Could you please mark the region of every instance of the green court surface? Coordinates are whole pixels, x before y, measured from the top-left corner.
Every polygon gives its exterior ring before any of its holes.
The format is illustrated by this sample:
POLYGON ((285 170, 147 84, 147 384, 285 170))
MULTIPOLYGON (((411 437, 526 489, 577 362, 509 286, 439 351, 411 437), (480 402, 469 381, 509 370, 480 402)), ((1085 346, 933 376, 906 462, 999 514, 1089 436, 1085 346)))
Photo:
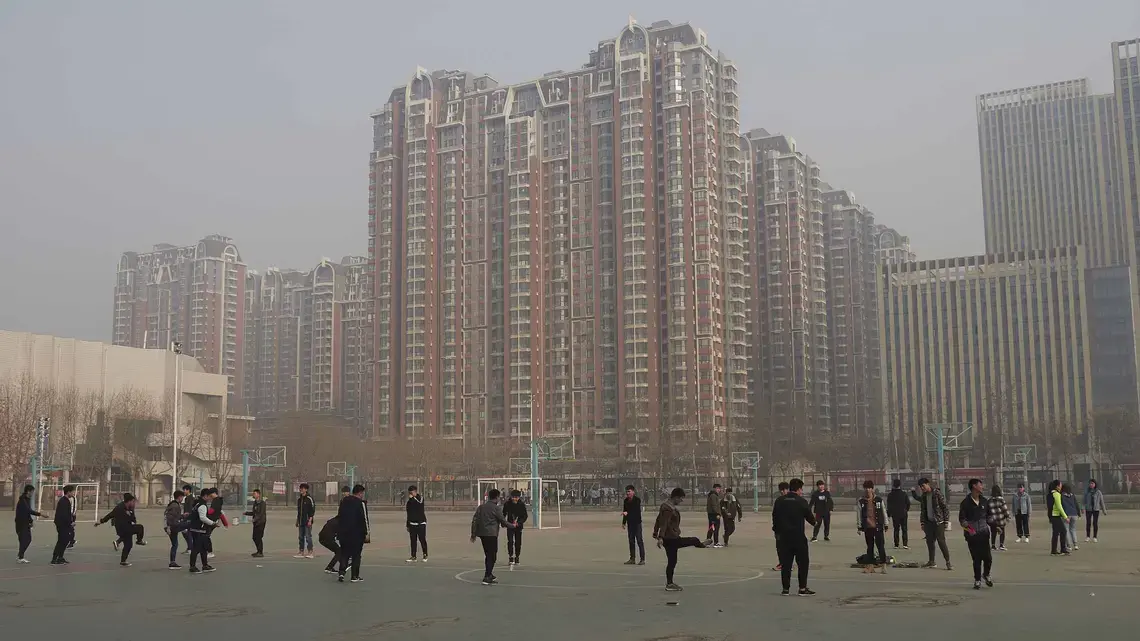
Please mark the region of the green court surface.
MULTIPOLYGON (((511 641, 755 640, 786 632, 801 636, 852 634, 852 626, 867 626, 856 638, 940 640, 968 637, 1061 639, 1096 632, 1124 638, 1134 634, 1140 587, 1140 512, 1114 512, 1101 520, 1100 543, 1083 543, 1071 557, 1050 558, 1047 522, 1035 519, 1032 544, 1007 541, 1008 551, 995 553, 994 588, 973 591, 969 555, 959 534, 948 536, 955 570, 889 569, 886 574, 865 574, 849 565, 864 546, 850 513, 835 514, 831 541, 811 544, 811 587, 819 593, 809 598, 780 597, 769 518, 748 513, 728 549, 682 549, 676 579, 685 592, 664 593, 664 553, 652 547, 647 523, 648 565, 624 566, 629 551, 618 513, 563 514, 561 530, 525 530, 521 567, 512 571, 503 563, 496 569, 500 585, 482 586, 482 547, 468 542, 470 516, 459 513, 432 513, 428 505, 430 562, 410 564, 402 512, 374 512, 372 544, 365 547, 362 584, 339 584, 322 570, 329 554, 318 547, 316 560, 295 559, 297 540, 292 515, 271 513, 264 559, 251 559, 250 526, 238 526, 214 534, 217 573, 197 576, 166 569, 169 542, 159 528, 160 511, 139 511, 140 521, 150 530, 147 547, 135 547, 130 568, 119 568, 110 529, 78 524, 78 546, 69 552, 70 566, 48 565, 55 532, 50 522, 36 525, 29 565, 16 565, 16 538, 10 525, 0 536, 0 626, 6 638, 71 638, 100 641, 191 637, 195 625, 213 625, 210 637, 330 641, 336 639, 507 639, 511 641)), ((894 551, 899 561, 925 561, 926 549, 912 518, 912 549, 894 551)), ((686 512, 681 523, 685 534, 702 535, 704 516, 686 512)), ((331 508, 318 510, 318 529, 331 508)), ((503 535, 499 559, 507 560, 503 535)))

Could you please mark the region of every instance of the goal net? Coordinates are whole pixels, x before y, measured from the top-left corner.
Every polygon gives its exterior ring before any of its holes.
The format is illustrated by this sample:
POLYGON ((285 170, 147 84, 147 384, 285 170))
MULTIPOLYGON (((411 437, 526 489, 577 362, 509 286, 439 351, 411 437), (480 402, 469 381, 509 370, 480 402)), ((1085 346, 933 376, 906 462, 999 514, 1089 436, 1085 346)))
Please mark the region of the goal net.
POLYGON ((560 487, 558 481, 520 477, 509 477, 507 478, 497 478, 479 479, 477 495, 479 501, 485 501, 490 489, 497 489, 501 492, 503 503, 508 500, 512 490, 519 490, 522 494, 522 500, 527 504, 530 524, 537 529, 560 529, 561 523, 560 487))
MULTIPOLYGON (((98 483, 74 483, 76 489, 74 497, 76 512, 76 521, 80 523, 96 523, 100 517, 99 510, 100 491, 98 483)), ((54 517, 54 510, 59 498, 63 496, 64 484, 49 484, 40 486, 37 503, 37 511, 43 513, 43 519, 49 520, 54 517)))

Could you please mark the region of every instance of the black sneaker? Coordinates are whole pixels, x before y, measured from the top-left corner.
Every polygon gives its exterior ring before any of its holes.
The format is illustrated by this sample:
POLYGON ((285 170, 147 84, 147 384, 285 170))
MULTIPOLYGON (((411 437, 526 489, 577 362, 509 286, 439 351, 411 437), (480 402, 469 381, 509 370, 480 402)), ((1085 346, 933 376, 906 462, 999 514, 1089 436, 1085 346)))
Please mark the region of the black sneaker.
POLYGON ((646 562, 644 558, 638 562, 638 565, 645 565, 646 562))
POLYGON ((986 586, 991 588, 995 585, 994 584, 992 580, 989 576, 984 576, 983 579, 986 586))
POLYGON ((973 585, 973 589, 976 590, 980 590, 982 585, 981 581, 974 581, 973 585))
POLYGON ((492 576, 493 577, 484 577, 482 581, 482 585, 493 585, 498 583, 496 578, 492 576))
POLYGON ((137 540, 136 545, 141 546, 145 546, 147 545, 146 541, 138 541, 137 540))
POLYGON ((636 563, 635 559, 631 558, 625 562, 624 565, 635 565, 636 563))
POLYGON ((782 596, 786 596, 790 595, 790 590, 788 589, 782 589, 780 595, 782 596))
POLYGON ((189 573, 193 575, 196 574, 200 574, 201 570, 197 567, 191 566, 189 569, 189 573))
POLYGON ((63 564, 61 560, 57 559, 54 559, 50 561, 51 566, 52 565, 61 565, 63 564))
POLYGON ((812 538, 811 538, 809 542, 812 543, 818 542, 818 539, 814 537, 812 538))
POLYGON ((252 559, 253 558, 263 558, 264 554, 260 552, 256 552, 251 554, 252 559))
POLYGON ((119 563, 120 567, 130 567, 132 564, 129 562, 124 561, 119 563))
POLYGON ((118 552, 119 548, 119 542, 120 541, 117 540, 113 541, 113 550, 118 552))
POLYGON ((325 573, 332 574, 338 574, 337 570, 333 567, 326 567, 324 570, 325 573))
POLYGON ((817 593, 809 588, 800 588, 798 592, 798 596, 811 596, 817 593))
POLYGON ((216 568, 212 566, 204 564, 202 568, 202 572, 207 573, 216 571, 216 568))
POLYGON ((933 569, 937 567, 936 563, 932 561, 922 565, 921 567, 925 569, 933 569))
POLYGON ((71 541, 67 546, 67 549, 71 549, 75 547, 76 543, 75 541, 71 541))
POLYGON ((829 537, 825 537, 824 541, 829 543, 830 539, 829 537))
POLYGON ((664 589, 668 592, 676 592, 683 591, 682 587, 674 583, 668 583, 664 589))
POLYGON ((176 563, 171 563, 167 566, 169 570, 178 570, 182 568, 183 567, 176 563))
POLYGON ((338 576, 338 582, 342 583, 345 582, 345 576, 343 573, 339 573, 338 576))
POLYGON ((63 558, 60 558, 59 560, 59 564, 61 564, 66 565, 71 563, 67 560, 68 559, 63 558))
POLYGON ((359 577, 354 577, 350 579, 350 583, 356 583, 363 582, 362 578, 358 576, 359 577))

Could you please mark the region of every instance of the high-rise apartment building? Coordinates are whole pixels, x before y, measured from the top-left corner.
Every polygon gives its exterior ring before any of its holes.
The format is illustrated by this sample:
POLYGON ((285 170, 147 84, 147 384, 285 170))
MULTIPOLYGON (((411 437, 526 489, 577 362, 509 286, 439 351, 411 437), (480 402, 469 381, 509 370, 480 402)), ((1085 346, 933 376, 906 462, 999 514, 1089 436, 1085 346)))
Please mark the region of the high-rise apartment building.
POLYGON ((369 244, 375 283, 375 428, 377 436, 489 439, 571 435, 608 448, 655 443, 662 431, 704 440, 723 434, 730 418, 747 415, 748 298, 744 166, 739 147, 739 110, 735 65, 709 47, 705 33, 689 25, 660 22, 647 27, 631 22, 613 39, 601 41, 582 68, 510 86, 487 76, 460 71, 418 72, 375 113, 370 181, 369 244))
POLYGON ((988 254, 1084 245, 1091 266, 1121 265, 1129 262, 1129 223, 1125 208, 1125 190, 1121 176, 1115 100, 1112 95, 1090 95, 1086 78, 984 94, 977 98, 977 108, 986 246, 988 254))
POLYGON ((876 241, 877 263, 896 264, 916 261, 916 256, 911 248, 909 237, 902 235, 895 230, 885 225, 879 224, 876 228, 876 241))
POLYGON ((1132 232, 1129 237, 1134 255, 1140 244, 1136 239, 1140 232, 1140 149, 1140 39, 1112 43, 1113 59, 1114 94, 1116 109, 1116 128, 1120 135, 1118 144, 1121 172, 1123 179, 1123 200, 1126 211, 1126 219, 1131 222, 1132 232))
POLYGON ((125 252, 119 262, 114 295, 113 344, 133 347, 165 349, 173 342, 181 342, 183 353, 196 357, 207 372, 229 375, 231 403, 242 390, 246 312, 246 266, 232 240, 223 236, 213 235, 204 238, 195 245, 178 247, 161 243, 147 253, 125 252))
POLYGON ((829 356, 827 278, 827 239, 819 167, 811 158, 798 151, 794 139, 759 129, 746 133, 748 151, 752 156, 755 201, 750 248, 756 284, 751 335, 754 341, 754 411, 768 426, 773 439, 787 447, 801 447, 811 433, 832 428, 829 356))

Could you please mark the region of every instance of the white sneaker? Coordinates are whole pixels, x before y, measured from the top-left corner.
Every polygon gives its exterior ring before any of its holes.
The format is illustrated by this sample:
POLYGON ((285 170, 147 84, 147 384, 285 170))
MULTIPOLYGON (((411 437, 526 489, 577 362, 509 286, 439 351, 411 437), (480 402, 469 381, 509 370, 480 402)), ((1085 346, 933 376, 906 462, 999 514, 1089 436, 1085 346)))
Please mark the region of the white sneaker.
POLYGON ((1030 543, 1030 538, 1028 537, 1027 536, 1023 542, 1027 544, 1030 543))
POLYGON ((1090 541, 1090 539, 1089 537, 1085 537, 1084 541, 1086 542, 1086 543, 1090 541))
POLYGON ((421 559, 423 563, 427 563, 428 562, 428 558, 425 554, 421 559))
POLYGON ((715 549, 723 548, 724 546, 723 544, 717 543, 712 546, 715 549))
POLYGON ((18 563, 23 564, 27 564, 31 562, 28 559, 24 558, 20 558, 19 560, 18 558, 18 563))
POLYGON ((209 552, 207 556, 207 558, 213 558, 217 555, 215 553, 211 552, 209 552))
POLYGON ((1079 545, 1074 544, 1072 549, 1075 550, 1080 550, 1079 545))
POLYGON ((315 558, 313 553, 311 552, 309 552, 304 555, 304 558, 308 559, 312 559, 315 558))
POLYGON ((1092 542, 1097 543, 1098 541, 1098 540, 1095 536, 1092 540, 1092 542))
POLYGON ((302 553, 300 553, 296 555, 293 555, 293 558, 297 559, 301 559, 305 558, 305 555, 302 553))
POLYGON ((411 557, 406 560, 406 563, 414 563, 418 562, 418 559, 415 557, 411 557))
POLYGON ((1021 543, 1022 542, 1022 538, 1020 537, 1019 536, 1016 540, 1017 543, 1021 543))

